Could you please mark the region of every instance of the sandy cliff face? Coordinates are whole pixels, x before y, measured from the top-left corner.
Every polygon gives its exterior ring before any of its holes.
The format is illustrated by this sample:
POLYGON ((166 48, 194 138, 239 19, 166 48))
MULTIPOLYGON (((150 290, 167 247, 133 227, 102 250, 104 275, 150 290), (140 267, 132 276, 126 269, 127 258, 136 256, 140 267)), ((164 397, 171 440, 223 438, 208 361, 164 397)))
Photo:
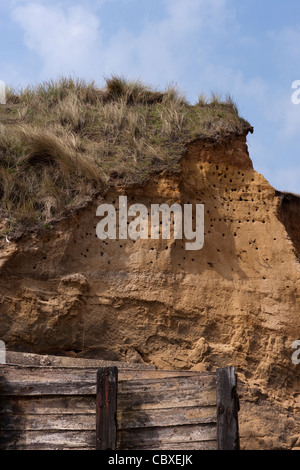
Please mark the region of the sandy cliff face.
POLYGON ((241 401, 240 426, 242 448, 294 448, 300 446, 299 408, 300 404, 300 366, 292 363, 292 342, 300 338, 299 268, 297 228, 300 218, 296 199, 288 204, 293 216, 288 217, 283 196, 277 193, 262 176, 254 171, 244 137, 231 137, 219 144, 201 141, 191 143, 181 161, 181 172, 175 175, 162 174, 154 176, 145 187, 119 187, 111 190, 68 219, 58 223, 55 230, 26 236, 12 243, 1 242, 1 311, 0 336, 11 349, 42 353, 56 353, 116 360, 152 362, 159 368, 208 370, 227 365, 235 365, 239 376, 241 401), (203 203, 205 210, 205 240, 203 250, 186 251, 184 240, 99 240, 96 235, 96 207, 105 201, 117 206, 119 195, 127 195, 129 203, 141 203, 149 207, 155 203, 203 203))

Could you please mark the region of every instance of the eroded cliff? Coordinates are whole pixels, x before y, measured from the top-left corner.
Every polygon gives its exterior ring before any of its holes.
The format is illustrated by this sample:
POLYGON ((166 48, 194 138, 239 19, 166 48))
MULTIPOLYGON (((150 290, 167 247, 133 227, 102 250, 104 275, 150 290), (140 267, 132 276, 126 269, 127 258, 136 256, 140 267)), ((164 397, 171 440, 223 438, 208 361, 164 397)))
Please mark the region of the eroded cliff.
POLYGON ((300 446, 299 393, 300 366, 292 363, 292 342, 300 338, 299 308, 299 288, 300 272, 294 226, 299 226, 300 214, 293 201, 293 218, 287 216, 281 197, 253 167, 246 144, 246 135, 232 135, 217 142, 208 139, 190 142, 180 162, 180 171, 175 174, 164 172, 154 175, 142 186, 113 186, 70 217, 57 222, 54 229, 30 234, 10 242, 1 239, 1 311, 0 336, 12 350, 153 363, 159 368, 209 370, 228 365, 235 365, 239 377, 241 402, 240 429, 242 448, 294 448, 300 446), (155 203, 205 204, 205 239, 203 250, 187 252, 183 240, 99 240, 96 235, 96 207, 104 202, 118 206, 118 195, 127 195, 129 203, 141 203, 149 207, 155 203))

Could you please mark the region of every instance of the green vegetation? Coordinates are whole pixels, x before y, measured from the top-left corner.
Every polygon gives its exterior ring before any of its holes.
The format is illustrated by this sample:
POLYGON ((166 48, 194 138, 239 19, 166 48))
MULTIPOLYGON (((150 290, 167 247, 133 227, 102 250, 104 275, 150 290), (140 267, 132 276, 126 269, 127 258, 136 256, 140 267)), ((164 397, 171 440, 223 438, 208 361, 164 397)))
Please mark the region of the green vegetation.
POLYGON ((250 125, 238 115, 238 109, 229 96, 223 101, 215 94, 209 99, 200 95, 198 103, 192 106, 172 88, 162 92, 153 90, 138 81, 128 81, 120 77, 106 78, 106 88, 98 89, 95 84, 69 78, 63 78, 56 82, 52 81, 17 92, 11 89, 7 90, 7 105, 0 105, 0 217, 5 220, 11 237, 25 230, 49 227, 52 221, 81 205, 95 194, 111 184, 141 184, 154 172, 164 170, 175 171, 187 143, 193 140, 207 138, 217 141, 228 135, 245 133, 250 125))

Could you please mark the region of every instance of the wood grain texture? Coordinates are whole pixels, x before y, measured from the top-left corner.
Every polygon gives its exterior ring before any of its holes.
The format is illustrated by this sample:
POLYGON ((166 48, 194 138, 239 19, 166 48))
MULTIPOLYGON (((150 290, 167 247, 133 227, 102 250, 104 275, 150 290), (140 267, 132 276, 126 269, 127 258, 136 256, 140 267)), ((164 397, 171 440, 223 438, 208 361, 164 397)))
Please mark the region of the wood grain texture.
POLYGON ((56 431, 48 430, 44 431, 38 430, 40 431, 28 431, 24 432, 14 431, 1 431, 0 436, 1 450, 73 450, 77 449, 86 450, 90 450, 95 449, 95 430, 78 432, 79 431, 56 431))
POLYGON ((216 395, 216 375, 211 373, 203 374, 198 372, 184 373, 173 371, 143 371, 141 376, 134 376, 131 371, 131 380, 120 379, 118 393, 118 449, 155 449, 159 450, 178 449, 217 449, 217 418, 216 395))
POLYGON ((0 420, 0 431, 37 431, 41 430, 46 431, 61 431, 65 430, 80 431, 85 430, 89 431, 95 429, 95 412, 94 415, 88 414, 51 414, 29 415, 14 414, 10 416, 5 420, 0 420))
POLYGON ((87 369, 79 368, 4 365, 0 367, 0 449, 29 449, 53 450, 82 449, 95 449, 96 439, 96 386, 97 368, 91 368, 87 369))
POLYGON ((117 423, 116 419, 117 411, 118 372, 117 367, 99 368, 97 375, 96 415, 96 450, 116 450, 117 428, 117 423))
MULTIPOLYGON (((161 371, 149 369, 118 369, 118 381, 109 381, 109 375, 98 376, 98 397, 97 393, 97 375, 98 369, 94 367, 28 366, 6 364, 0 366, 0 449, 47 449, 51 450, 84 449, 95 449, 97 440, 96 436, 97 428, 101 428, 97 408, 102 408, 101 416, 104 416, 103 411, 108 410, 108 419, 102 430, 101 441, 105 448, 112 448, 113 439, 118 449, 146 449, 169 450, 216 449, 220 442, 220 423, 217 427, 217 419, 230 416, 220 411, 229 407, 237 421, 236 398, 236 377, 230 368, 217 373, 205 373, 190 371, 161 371), (107 432, 108 427, 115 427, 115 437, 107 432), (118 403, 110 402, 114 395, 118 403)), ((222 424, 223 434, 221 441, 224 448, 224 424, 222 424)), ((102 368, 102 375, 105 370, 117 370, 114 368, 102 368)))
POLYGON ((91 414, 95 417, 96 409, 96 395, 90 395, 54 396, 45 396, 8 396, 0 397, 0 418, 2 414, 23 414, 29 415, 60 414, 62 415, 67 414, 91 414))
POLYGON ((216 424, 208 424, 204 425, 171 426, 163 427, 156 427, 142 428, 137 431, 135 430, 118 430, 118 448, 123 449, 148 449, 150 448, 163 449, 167 450, 171 444, 181 450, 185 444, 189 444, 196 442, 207 442, 216 441, 217 433, 216 428, 216 424))
POLYGON ((0 368, 0 396, 10 395, 21 396, 54 395, 96 395, 96 379, 97 369, 93 368, 85 369, 53 367, 23 366, 9 365, 2 365, 0 368))
POLYGON ((203 372, 199 373, 198 371, 166 370, 129 370, 125 368, 120 370, 119 371, 119 381, 134 380, 144 380, 153 378, 154 379, 162 378, 179 377, 197 377, 201 376, 205 381, 206 377, 209 381, 209 378, 215 381, 216 374, 212 372, 203 372))
POLYGON ((237 393, 237 379, 234 367, 228 367, 226 368, 218 369, 216 373, 217 403, 217 420, 218 450, 239 450, 239 441, 238 418, 239 405, 237 393))
MULTIPOLYGON (((147 450, 160 451, 173 451, 198 450, 213 451, 217 450, 217 440, 212 440, 210 441, 204 441, 178 442, 172 443, 174 442, 169 442, 168 444, 162 443, 155 441, 151 444, 151 442, 147 443, 147 450)), ((139 447, 139 443, 135 443, 137 444, 125 450, 144 450, 144 447, 139 447)))
POLYGON ((131 429, 147 427, 176 426, 193 424, 216 423, 217 421, 217 411, 216 406, 205 406, 201 407, 185 406, 186 407, 181 407, 150 409, 146 409, 142 408, 137 410, 133 410, 129 409, 124 411, 119 407, 117 416, 118 428, 121 429, 131 429))

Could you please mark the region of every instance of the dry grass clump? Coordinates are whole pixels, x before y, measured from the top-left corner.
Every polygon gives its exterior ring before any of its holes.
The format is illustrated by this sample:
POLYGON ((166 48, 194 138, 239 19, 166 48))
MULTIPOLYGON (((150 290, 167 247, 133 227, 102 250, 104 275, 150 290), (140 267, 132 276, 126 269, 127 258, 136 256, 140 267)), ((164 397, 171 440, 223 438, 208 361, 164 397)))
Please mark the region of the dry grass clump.
POLYGON ((80 142, 75 136, 66 132, 59 132, 54 128, 50 130, 37 129, 30 126, 22 126, 11 128, 2 125, 0 129, 0 180, 1 216, 7 220, 8 230, 16 234, 25 229, 31 229, 46 227, 56 218, 80 204, 85 197, 91 196, 101 188, 101 171, 93 159, 79 150, 80 142))
POLYGON ((89 156, 79 152, 80 146, 80 141, 74 134, 66 133, 62 133, 55 135, 55 129, 48 131, 25 126, 20 128, 20 138, 23 145, 25 154, 19 159, 18 164, 22 165, 33 166, 37 169, 39 167, 43 168, 48 165, 57 168, 66 181, 74 174, 79 175, 77 176, 90 178, 96 181, 100 179, 99 169, 94 160, 89 156))
POLYGON ((120 99, 124 100, 128 104, 152 104, 162 102, 165 93, 151 90, 150 88, 145 86, 142 82, 138 81, 128 81, 123 77, 113 76, 109 78, 105 78, 106 84, 106 89, 104 90, 103 99, 106 100, 111 100, 115 101, 120 99))
POLYGON ((13 102, 31 105, 37 104, 46 105, 46 107, 51 108, 66 98, 70 94, 75 94, 82 103, 89 104, 95 104, 101 91, 96 86, 94 82, 88 84, 82 80, 63 77, 56 81, 50 80, 32 87, 30 86, 19 92, 15 92, 10 88, 7 97, 7 103, 11 103, 13 102))
POLYGON ((84 127, 86 123, 87 115, 87 111, 86 107, 74 92, 67 94, 64 100, 62 100, 57 104, 55 112, 56 112, 58 121, 62 126, 67 127, 74 132, 80 132, 84 127))
POLYGON ((7 95, 7 105, 0 106, 0 213, 7 221, 10 234, 17 233, 24 229, 32 229, 47 226, 53 221, 103 189, 103 186, 120 182, 124 184, 143 183, 152 172, 164 169, 175 170, 185 147, 188 142, 197 138, 218 139, 230 133, 242 133, 249 130, 249 124, 239 117, 237 107, 229 96, 224 100, 215 94, 209 99, 203 95, 195 106, 191 106, 173 87, 163 92, 154 90, 139 81, 129 81, 121 77, 106 78, 106 86, 100 90, 95 84, 69 78, 46 82, 17 92, 9 88, 7 95))

